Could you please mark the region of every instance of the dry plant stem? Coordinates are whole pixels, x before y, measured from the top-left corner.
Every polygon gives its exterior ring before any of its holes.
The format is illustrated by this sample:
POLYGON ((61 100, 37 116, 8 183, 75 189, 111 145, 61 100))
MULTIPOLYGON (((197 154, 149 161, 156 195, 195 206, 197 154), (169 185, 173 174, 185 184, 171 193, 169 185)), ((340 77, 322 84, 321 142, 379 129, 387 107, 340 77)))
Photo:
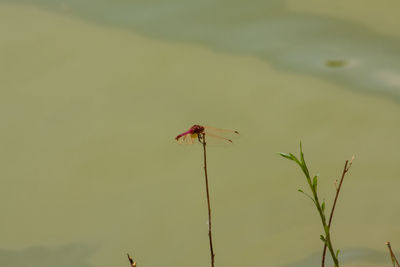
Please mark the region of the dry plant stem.
POLYGON ((386 244, 389 250, 392 262, 394 267, 396 267, 397 264, 397 267, 400 267, 400 265, 397 259, 392 250, 390 242, 388 242, 390 241, 386 242, 386 244))
MULTIPOLYGON (((346 174, 349 170, 352 164, 352 160, 350 163, 350 165, 348 160, 346 160, 344 167, 339 185, 336 189, 336 193, 334 201, 329 218, 328 226, 329 228, 330 229, 334 213, 336 205, 338 198, 342 185, 344 178, 346 174)), ((324 245, 322 257, 322 265, 320 266, 324 267, 325 265, 325 257, 327 248, 327 244, 325 243, 324 245)))
POLYGON ((205 133, 203 133, 201 137, 201 142, 203 146, 204 162, 205 181, 206 185, 206 191, 208 210, 208 232, 210 249, 211 259, 211 266, 214 267, 214 259, 215 255, 213 249, 212 235, 211 220, 211 209, 209 193, 209 189, 208 178, 207 169, 206 150, 206 142, 205 133))
POLYGON ((133 260, 130 256, 131 255, 127 254, 129 262, 130 262, 130 266, 132 267, 136 267, 136 262, 134 261, 133 260))

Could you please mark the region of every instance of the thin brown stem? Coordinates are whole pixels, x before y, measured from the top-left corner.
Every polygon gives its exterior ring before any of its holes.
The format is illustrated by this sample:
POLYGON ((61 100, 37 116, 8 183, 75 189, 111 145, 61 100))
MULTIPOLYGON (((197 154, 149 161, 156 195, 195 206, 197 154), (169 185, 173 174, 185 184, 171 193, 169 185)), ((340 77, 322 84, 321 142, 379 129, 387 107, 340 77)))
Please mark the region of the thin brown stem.
MULTIPOLYGON (((352 162, 354 158, 354 156, 353 156, 350 162, 350 164, 348 160, 346 160, 342 174, 339 184, 340 185, 336 187, 336 193, 332 208, 330 214, 328 224, 329 232, 330 234, 330 229, 336 205, 339 195, 343 182, 344 178, 346 174, 349 170, 352 164, 352 162)), ((324 267, 325 265, 325 259, 327 247, 327 245, 325 242, 324 245, 322 257, 322 265, 320 266, 324 267)))
POLYGON ((397 267, 400 267, 400 265, 395 255, 392 250, 390 242, 388 242, 390 241, 386 242, 386 244, 389 250, 392 262, 394 267, 396 267, 397 264, 397 267))
POLYGON ((127 254, 129 262, 130 262, 130 266, 132 267, 136 267, 136 262, 134 261, 133 260, 129 254, 127 254))
POLYGON ((209 191, 208 177, 207 170, 206 150, 206 142, 205 133, 202 133, 201 138, 201 142, 203 146, 204 162, 205 181, 206 185, 206 191, 208 210, 208 232, 210 249, 211 259, 211 266, 214 267, 214 259, 215 255, 213 249, 212 235, 211 220, 211 209, 209 191))

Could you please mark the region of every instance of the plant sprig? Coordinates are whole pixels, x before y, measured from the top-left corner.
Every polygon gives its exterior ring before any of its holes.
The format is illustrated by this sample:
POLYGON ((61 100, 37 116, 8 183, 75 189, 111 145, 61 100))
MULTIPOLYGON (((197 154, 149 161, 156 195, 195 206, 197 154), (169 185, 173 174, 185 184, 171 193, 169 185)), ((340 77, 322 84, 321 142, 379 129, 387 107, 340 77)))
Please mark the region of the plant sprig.
MULTIPOLYGON (((320 216, 321 221, 324 231, 324 235, 320 235, 320 238, 324 244, 324 249, 328 248, 331 256, 334 263, 335 267, 339 267, 339 260, 338 258, 340 250, 335 250, 332 243, 331 239, 330 228, 334 210, 336 205, 336 203, 345 174, 349 169, 351 165, 351 161, 348 167, 348 160, 346 162, 343 174, 340 182, 340 186, 336 190, 335 202, 333 204, 329 219, 329 222, 327 222, 327 218, 325 214, 325 201, 320 202, 318 195, 318 175, 311 176, 309 171, 305 160, 301 142, 300 143, 300 159, 291 153, 280 153, 281 156, 287 159, 294 161, 302 170, 306 178, 308 184, 311 191, 312 195, 306 194, 303 190, 299 189, 298 191, 304 194, 311 199, 315 206, 320 216)), ((322 266, 324 266, 325 257, 325 253, 324 251, 322 261, 322 266)))

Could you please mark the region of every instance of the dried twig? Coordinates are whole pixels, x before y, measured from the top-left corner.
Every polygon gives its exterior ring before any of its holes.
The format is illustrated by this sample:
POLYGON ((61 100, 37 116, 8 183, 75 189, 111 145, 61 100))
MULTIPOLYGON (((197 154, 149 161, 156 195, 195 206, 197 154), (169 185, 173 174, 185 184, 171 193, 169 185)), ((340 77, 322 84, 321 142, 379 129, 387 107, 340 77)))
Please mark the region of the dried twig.
POLYGON ((390 242, 388 242, 390 241, 386 242, 386 244, 389 250, 392 262, 394 267, 396 267, 397 264, 397 267, 400 267, 400 265, 397 259, 392 250, 390 242))
MULTIPOLYGON (((354 155, 350 161, 346 160, 342 174, 339 184, 339 186, 336 186, 336 193, 334 201, 329 218, 328 226, 329 228, 330 229, 334 213, 336 205, 338 198, 342 185, 344 178, 346 174, 349 170, 351 166, 354 159, 354 155)), ((322 265, 320 266, 324 267, 325 263, 325 257, 327 248, 327 244, 325 242, 324 245, 322 257, 322 265)))
POLYGON ((208 232, 210 249, 211 259, 211 266, 214 267, 214 260, 215 254, 214 254, 212 238, 211 218, 211 209, 209 191, 208 177, 207 170, 206 150, 206 142, 205 133, 202 133, 200 138, 199 139, 203 146, 204 164, 205 179, 206 187, 206 191, 208 210, 208 232))
POLYGON ((134 261, 133 260, 127 252, 127 256, 130 263, 131 267, 136 267, 136 262, 134 261))

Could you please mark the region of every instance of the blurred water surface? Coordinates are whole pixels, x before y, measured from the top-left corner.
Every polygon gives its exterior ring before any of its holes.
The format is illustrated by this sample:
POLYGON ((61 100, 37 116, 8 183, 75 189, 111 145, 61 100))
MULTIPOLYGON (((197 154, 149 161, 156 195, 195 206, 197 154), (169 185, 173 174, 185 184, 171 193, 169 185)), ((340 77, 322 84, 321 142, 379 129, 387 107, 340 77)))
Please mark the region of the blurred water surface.
POLYGON ((319 219, 310 202, 295 191, 300 187, 305 188, 305 180, 294 165, 279 158, 277 152, 297 152, 299 139, 303 142, 313 172, 321 175, 320 186, 329 207, 334 193, 333 183, 340 173, 344 160, 355 154, 356 160, 343 189, 333 226, 334 244, 341 249, 344 266, 388 266, 390 262, 384 242, 390 239, 394 248, 400 248, 400 214, 397 209, 400 168, 398 164, 400 69, 400 21, 395 16, 400 4, 387 0, 378 5, 372 1, 286 1, 48 1, 0 1, 0 117, 2 122, 0 132, 0 208, 3 218, 0 222, 0 264, 6 266, 19 266, 25 257, 33 258, 32 266, 55 266, 57 257, 67 266, 123 266, 128 264, 125 253, 130 251, 141 266, 206 266, 209 261, 201 146, 183 146, 174 143, 173 137, 196 123, 239 130, 243 135, 233 146, 209 147, 209 165, 214 222, 216 261, 218 266, 318 266, 321 248, 319 219))

